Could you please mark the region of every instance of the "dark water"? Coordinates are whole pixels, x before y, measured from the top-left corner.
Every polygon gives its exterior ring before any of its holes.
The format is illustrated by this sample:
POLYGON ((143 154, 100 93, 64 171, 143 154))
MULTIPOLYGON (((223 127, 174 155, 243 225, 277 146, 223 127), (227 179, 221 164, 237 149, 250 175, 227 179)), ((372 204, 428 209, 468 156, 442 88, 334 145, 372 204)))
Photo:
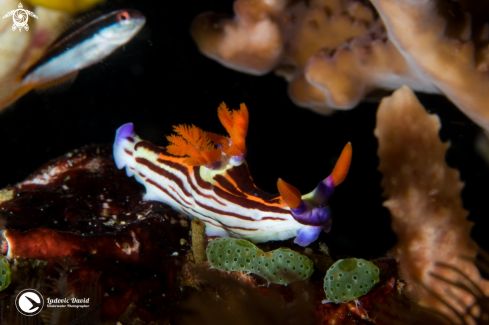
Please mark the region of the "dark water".
MULTIPOLYGON (((353 110, 339 112, 326 117, 295 106, 288 97, 286 82, 272 73, 261 77, 251 76, 228 69, 200 54, 190 36, 188 29, 195 16, 207 10, 232 13, 232 1, 109 1, 100 7, 104 11, 127 7, 140 10, 147 18, 147 24, 135 39, 99 64, 82 71, 70 89, 60 94, 37 95, 34 91, 18 101, 13 107, 0 114, 0 132, 2 144, 0 187, 21 181, 44 163, 69 151, 88 144, 101 143, 112 143, 116 130, 122 123, 133 122, 138 135, 160 145, 166 145, 165 136, 171 133, 172 125, 184 123, 195 124, 205 130, 224 133, 216 114, 219 103, 224 101, 232 108, 237 108, 244 101, 250 110, 250 127, 247 139, 248 154, 246 158, 257 185, 269 192, 276 193, 276 181, 280 177, 306 193, 313 189, 319 181, 330 174, 336 158, 347 141, 352 141, 354 151, 353 162, 348 178, 338 189, 331 201, 334 218, 332 232, 320 237, 336 254, 368 258, 380 257, 397 241, 390 228, 389 212, 382 205, 381 175, 378 171, 377 142, 373 134, 378 103, 363 103, 353 110)), ((471 235, 484 248, 489 249, 489 241, 484 224, 488 216, 487 207, 489 172, 483 161, 474 151, 474 138, 480 130, 444 97, 418 94, 421 101, 428 111, 437 113, 442 121, 441 139, 452 141, 447 157, 449 165, 460 170, 462 180, 466 183, 463 193, 464 207, 470 211, 469 219, 476 222, 471 235)))

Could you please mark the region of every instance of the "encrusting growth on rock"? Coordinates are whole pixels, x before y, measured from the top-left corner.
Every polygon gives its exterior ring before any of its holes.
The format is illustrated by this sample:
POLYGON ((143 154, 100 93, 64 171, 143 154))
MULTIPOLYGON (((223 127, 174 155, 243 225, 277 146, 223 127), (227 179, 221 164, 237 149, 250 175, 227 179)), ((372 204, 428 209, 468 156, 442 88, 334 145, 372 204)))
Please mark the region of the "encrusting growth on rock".
POLYGON ((263 251, 249 241, 231 238, 217 238, 209 244, 206 251, 208 259, 212 267, 227 272, 244 272, 256 274, 266 279, 270 283, 275 283, 285 285, 297 281, 306 280, 313 274, 313 262, 307 257, 288 248, 281 248, 268 252, 263 251))
POLYGON ((345 303, 349 301, 356 300, 362 296, 366 295, 379 281, 380 270, 376 265, 363 259, 349 258, 337 261, 329 268, 324 278, 324 289, 327 299, 323 300, 323 303, 345 303))

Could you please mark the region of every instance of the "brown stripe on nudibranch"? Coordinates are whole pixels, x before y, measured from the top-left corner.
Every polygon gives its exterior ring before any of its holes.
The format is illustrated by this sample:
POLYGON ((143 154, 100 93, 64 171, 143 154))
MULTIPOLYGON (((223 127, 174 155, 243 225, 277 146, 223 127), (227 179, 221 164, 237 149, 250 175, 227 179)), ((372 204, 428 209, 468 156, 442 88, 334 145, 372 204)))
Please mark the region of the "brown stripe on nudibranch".
MULTIPOLYGON (((189 171, 187 167, 179 163, 178 163, 160 158, 159 157, 156 161, 161 164, 163 164, 170 168, 180 171, 183 174, 189 179, 189 171)), ((160 152, 160 156, 161 158, 161 154, 160 152)))
POLYGON ((223 190, 227 192, 232 195, 234 195, 240 197, 246 198, 245 194, 237 190, 235 186, 228 181, 224 176, 220 175, 216 175, 214 178, 215 183, 214 184, 215 186, 219 186, 223 190))
MULTIPOLYGON (((229 228, 237 230, 249 231, 252 232, 260 230, 257 228, 250 228, 234 226, 226 226, 226 228, 229 228)), ((204 215, 205 214, 200 213, 197 211, 193 209, 191 209, 193 213, 200 215, 199 219, 200 218, 204 219, 202 220, 209 219, 209 217, 204 215)), ((219 223, 222 228, 224 226, 220 223, 219 223)), ((212 223, 211 221, 210 223, 212 223)))
MULTIPOLYGON (((189 215, 194 215, 198 217, 203 222, 209 225, 223 230, 229 232, 229 233, 238 236, 239 236, 243 235, 239 232, 237 232, 235 228, 240 228, 238 227, 233 227, 229 230, 230 226, 225 226, 220 223, 219 222, 204 215, 192 209, 189 211, 186 209, 182 207, 182 210, 189 215)), ((251 232, 259 230, 257 229, 252 229, 244 228, 241 230, 245 231, 249 231, 251 232)))
POLYGON ((266 203, 273 204, 280 204, 280 194, 271 194, 264 191, 256 187, 250 174, 247 164, 241 164, 243 165, 230 167, 226 172, 235 181, 238 186, 238 190, 250 196, 256 197, 262 200, 266 203))
POLYGON ((188 205, 191 206, 192 204, 192 203, 185 200, 185 198, 184 198, 179 194, 177 190, 176 190, 170 185, 168 185, 168 188, 172 190, 180 199, 188 205))
POLYGON ((200 166, 193 166, 194 176, 198 186, 201 188, 208 190, 212 190, 213 187, 212 184, 202 179, 200 175, 200 166))
POLYGON ((175 202, 179 204, 181 204, 173 195, 162 186, 160 185, 156 182, 150 179, 147 179, 146 182, 152 185, 157 188, 162 192, 164 193, 175 202))
MULTIPOLYGON (((256 219, 233 212, 225 210, 219 209, 209 206, 197 201, 195 201, 197 205, 201 208, 213 213, 224 216, 232 218, 236 218, 242 220, 253 222, 257 222, 269 220, 277 220, 275 219, 270 219, 272 217, 264 217, 269 219, 266 219, 262 218, 260 219, 256 219)), ((282 219, 277 219, 280 220, 282 219)))
MULTIPOLYGON (((186 178, 186 183, 190 185, 193 191, 195 191, 198 195, 203 197, 207 199, 210 199, 222 206, 226 206, 226 203, 223 202, 212 196, 203 193, 199 188, 208 189, 208 190, 212 189, 212 185, 209 183, 201 179, 200 174, 199 168, 194 166, 189 167, 177 162, 162 158, 162 156, 175 159, 175 158, 168 155, 166 149, 155 145, 146 140, 142 140, 137 142, 134 147, 135 152, 136 151, 141 148, 152 152, 158 155, 157 162, 166 166, 171 169, 177 170, 183 174, 186 178), (190 173, 194 175, 197 186, 191 181, 190 173)), ((166 177, 170 173, 153 163, 155 168, 160 168, 159 171, 165 171, 165 174, 157 172, 160 176, 166 177)), ((174 177, 171 181, 175 181, 174 177)))
MULTIPOLYGON (((210 199, 223 206, 227 205, 214 197, 210 195, 208 195, 202 192, 192 181, 190 174, 195 175, 195 173, 193 170, 189 170, 189 167, 187 167, 179 163, 161 158, 162 152, 161 150, 160 153, 159 157, 156 162, 158 162, 165 165, 170 168, 180 171, 181 173, 185 175, 187 183, 191 186, 192 190, 200 196, 201 196, 207 199, 210 199)), ((200 179, 200 174, 199 177, 200 179)))
POLYGON ((215 186, 214 191, 218 197, 235 204, 248 209, 255 209, 264 212, 271 212, 279 214, 290 215, 290 211, 279 207, 271 206, 267 205, 262 202, 251 200, 246 197, 238 197, 227 192, 215 186))
POLYGON ((143 148, 155 153, 159 155, 160 154, 168 155, 165 149, 159 146, 155 145, 148 141, 144 140, 141 140, 137 142, 134 147, 134 151, 136 151, 140 148, 143 148))
POLYGON ((191 195, 187 190, 184 185, 182 179, 181 179, 176 175, 156 165, 145 158, 139 158, 139 157, 135 159, 136 163, 143 165, 156 174, 170 180, 176 184, 183 191, 186 196, 191 196, 191 195))
POLYGON ((129 150, 125 149, 124 150, 128 155, 132 156, 133 154, 134 153, 129 150))

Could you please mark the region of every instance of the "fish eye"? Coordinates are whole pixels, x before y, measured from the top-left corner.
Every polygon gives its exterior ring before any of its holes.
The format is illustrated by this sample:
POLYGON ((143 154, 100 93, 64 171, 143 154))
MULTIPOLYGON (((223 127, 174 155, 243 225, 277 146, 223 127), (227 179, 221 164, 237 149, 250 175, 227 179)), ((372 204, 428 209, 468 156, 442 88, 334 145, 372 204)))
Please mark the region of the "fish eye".
POLYGON ((118 13, 117 18, 118 21, 126 21, 130 19, 130 16, 128 12, 126 11, 120 11, 122 12, 118 13))

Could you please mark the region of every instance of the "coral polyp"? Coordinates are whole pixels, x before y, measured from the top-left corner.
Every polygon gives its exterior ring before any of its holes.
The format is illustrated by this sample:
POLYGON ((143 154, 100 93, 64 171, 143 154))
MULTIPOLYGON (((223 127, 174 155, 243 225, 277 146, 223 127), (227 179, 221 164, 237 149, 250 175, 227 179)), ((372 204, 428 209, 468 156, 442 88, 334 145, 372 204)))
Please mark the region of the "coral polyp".
POLYGON ((371 262, 362 259, 352 258, 340 260, 333 264, 328 270, 324 279, 324 289, 327 299, 322 302, 327 303, 332 302, 336 303, 343 302, 343 303, 355 300, 369 292, 375 284, 379 282, 379 277, 380 271, 378 267, 371 262))
POLYGON ((296 281, 309 279, 313 272, 313 262, 307 257, 287 248, 281 248, 268 252, 264 252, 253 244, 245 240, 230 238, 217 238, 209 244, 206 253, 211 266, 217 269, 228 272, 237 271, 242 271, 259 275, 266 279, 270 283, 274 283, 286 285, 296 281))

